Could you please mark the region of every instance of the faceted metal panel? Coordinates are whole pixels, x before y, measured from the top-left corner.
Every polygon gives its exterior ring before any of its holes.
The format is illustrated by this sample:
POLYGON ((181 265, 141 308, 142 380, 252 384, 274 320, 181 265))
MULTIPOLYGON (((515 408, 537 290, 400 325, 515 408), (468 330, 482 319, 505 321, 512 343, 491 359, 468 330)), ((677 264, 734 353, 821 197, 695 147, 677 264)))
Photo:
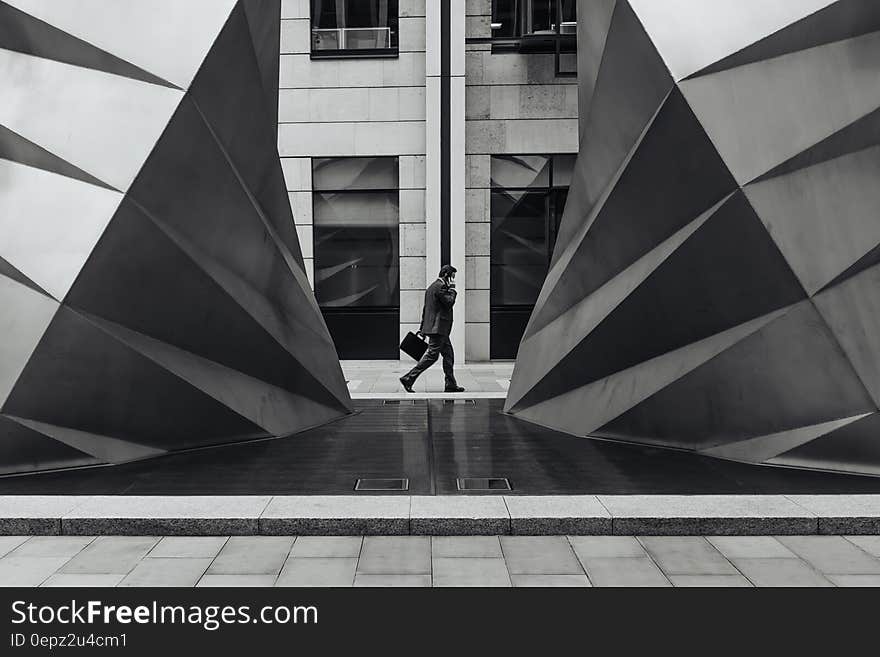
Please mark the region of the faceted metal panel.
POLYGON ((68 292, 123 197, 121 193, 43 170, 0 159, 0 181, 2 188, 0 195, 0 255, 55 298, 61 301, 68 292))
POLYGON ((122 192, 129 186, 164 129, 171 115, 183 96, 181 91, 91 69, 0 49, 0 94, 3 98, 0 108, 0 124, 122 192))
MULTIPOLYGON (((182 89, 188 87, 238 0, 62 0, 4 0, 10 5, 172 83, 182 89)), ((271 13, 273 3, 269 0, 265 9, 271 13)))
POLYGON ((0 4, 0 16, 10 18, 0 29, 0 364, 0 473, 138 460, 176 450, 300 432, 350 413, 351 402, 336 352, 308 284, 277 150, 277 89, 280 1, 74 0, 65 3, 15 0, 0 4))
POLYGON ((607 2, 582 7, 579 28, 592 51, 582 57, 593 64, 582 84, 582 144, 554 260, 520 347, 505 409, 520 418, 574 434, 686 449, 728 460, 880 473, 880 341, 880 193, 880 3, 859 0, 618 0, 609 23, 607 2), (640 85, 626 71, 640 60, 640 85), (663 71, 650 73, 652 48, 663 71))

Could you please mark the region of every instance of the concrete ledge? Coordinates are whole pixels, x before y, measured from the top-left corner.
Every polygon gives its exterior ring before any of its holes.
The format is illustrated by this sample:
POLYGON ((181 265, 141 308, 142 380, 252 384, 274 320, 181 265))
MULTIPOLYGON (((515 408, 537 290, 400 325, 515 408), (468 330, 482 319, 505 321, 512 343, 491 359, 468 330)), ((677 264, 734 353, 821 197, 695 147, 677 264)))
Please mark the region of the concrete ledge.
POLYGON ((362 535, 563 535, 759 535, 880 534, 880 495, 759 496, 552 496, 480 495, 427 496, 389 495, 350 495, 334 496, 0 496, 0 534, 11 535, 362 535))
POLYGON ((70 535, 252 535, 258 533, 260 516, 272 498, 268 496, 96 496, 83 499, 82 503, 61 518, 62 533, 70 535))
POLYGON ((409 535, 409 497, 403 496, 280 496, 272 499, 259 520, 260 533, 267 535, 409 535))
POLYGON ((607 535, 612 533, 612 517, 596 496, 509 496, 504 499, 510 512, 511 533, 522 535, 607 535))
POLYGON ((80 496, 0 496, 0 535, 59 535, 63 532, 61 518, 79 506, 88 498, 80 496))
POLYGON ((410 533, 414 535, 505 535, 510 533, 510 516, 503 497, 495 496, 415 496, 411 498, 410 523, 410 533))
POLYGON ((807 535, 817 533, 818 525, 816 515, 783 496, 746 496, 734 495, 712 496, 599 496, 599 500, 611 514, 613 535, 807 535))
POLYGON ((880 496, 870 495, 804 495, 800 496, 789 496, 792 501, 818 517, 818 534, 828 534, 873 535, 880 534, 880 496))

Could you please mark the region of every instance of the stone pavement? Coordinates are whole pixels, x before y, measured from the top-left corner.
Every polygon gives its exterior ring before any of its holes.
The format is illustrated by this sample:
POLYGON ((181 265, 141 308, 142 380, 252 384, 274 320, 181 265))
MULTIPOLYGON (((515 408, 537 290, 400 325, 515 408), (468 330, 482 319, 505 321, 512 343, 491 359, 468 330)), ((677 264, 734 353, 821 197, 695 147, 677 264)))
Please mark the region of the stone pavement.
POLYGON ((693 537, 559 536, 405 537, 373 536, 301 537, 283 536, 209 537, 75 536, 51 537, 0 536, 0 586, 170 586, 339 587, 362 586, 508 587, 513 586, 567 587, 637 587, 676 586, 681 587, 880 586, 880 537, 823 536, 751 537, 693 537))
MULTIPOLYGON (((399 377, 409 371, 415 363, 409 358, 401 361, 342 361, 342 368, 352 397, 356 399, 369 399, 373 398, 390 399, 403 398, 407 396, 399 381, 399 377)), ((513 362, 489 362, 457 364, 455 370, 458 383, 467 389, 463 397, 493 397, 504 398, 513 370, 513 362)), ((443 396, 444 382, 442 364, 438 362, 417 380, 414 389, 417 393, 428 393, 432 396, 443 396)))

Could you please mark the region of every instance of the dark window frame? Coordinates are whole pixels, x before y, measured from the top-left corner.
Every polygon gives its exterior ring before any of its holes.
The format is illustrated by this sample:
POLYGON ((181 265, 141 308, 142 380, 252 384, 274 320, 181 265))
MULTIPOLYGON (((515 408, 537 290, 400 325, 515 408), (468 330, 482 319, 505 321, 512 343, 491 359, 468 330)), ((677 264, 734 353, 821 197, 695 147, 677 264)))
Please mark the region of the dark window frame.
MULTIPOLYGON (((399 0, 389 0, 389 24, 392 46, 388 48, 365 48, 315 49, 314 34, 315 29, 335 29, 333 28, 322 28, 316 27, 315 4, 316 0, 310 0, 310 28, 309 32, 310 44, 310 59, 314 60, 353 59, 368 59, 372 58, 385 59, 399 57, 400 26, 399 0)), ((328 3, 335 0, 323 0, 328 3)), ((357 0, 362 3, 369 0, 357 0)))
MULTIPOLYGON (((492 0, 491 8, 491 37, 470 37, 465 39, 467 44, 490 44, 492 54, 546 53, 555 55, 555 77, 572 78, 577 76, 577 64, 575 56, 577 52, 577 40, 576 29, 570 33, 563 33, 562 28, 563 24, 567 24, 570 30, 572 22, 576 28, 577 21, 564 21, 557 19, 555 33, 522 34, 521 15, 518 19, 513 34, 497 35, 492 26, 497 26, 498 8, 498 0, 492 0), (564 62, 569 62, 568 68, 564 62)), ((556 4, 557 14, 562 13, 562 4, 556 4)), ((520 8, 520 15, 524 14, 525 8, 520 8)), ((564 0, 556 0, 560 3, 564 0)))
MULTIPOLYGON (((515 358, 515 353, 505 352, 499 342, 510 343, 512 327, 517 324, 522 324, 520 328, 526 328, 523 323, 531 314, 535 304, 494 303, 492 298, 495 288, 493 284, 492 221, 494 217, 492 210, 492 199, 495 194, 504 192, 543 195, 547 198, 547 213, 544 219, 545 243, 547 250, 547 271, 549 271, 564 207, 559 207, 560 195, 568 196, 570 184, 556 185, 556 169, 557 157, 575 157, 575 153, 517 153, 514 157, 541 157, 549 159, 548 184, 539 186, 506 186, 493 184, 491 177, 491 158, 490 162, 490 332, 490 358, 502 360, 515 358)), ((506 157, 500 154, 496 157, 506 157)))
MULTIPOLYGON (((398 231, 400 223, 399 208, 400 196, 399 173, 399 156, 388 156, 384 155, 370 156, 359 155, 355 156, 310 157, 312 176, 311 204, 312 210, 312 245, 313 263, 317 261, 317 247, 316 236, 318 225, 315 221, 316 213, 316 198, 320 195, 332 194, 337 195, 393 194, 397 196, 398 208, 398 231), (398 188, 381 187, 337 189, 316 189, 314 182, 314 168, 316 160, 348 160, 351 159, 386 159, 395 161, 398 175, 398 188)), ((354 313, 361 312, 366 313, 382 311, 399 311, 400 305, 400 244, 397 243, 397 266, 398 274, 397 293, 398 301, 397 305, 343 306, 338 307, 330 306, 323 306, 318 302, 322 312, 331 313, 341 313, 345 312, 354 313)), ((313 284, 317 301, 317 280, 313 284)))

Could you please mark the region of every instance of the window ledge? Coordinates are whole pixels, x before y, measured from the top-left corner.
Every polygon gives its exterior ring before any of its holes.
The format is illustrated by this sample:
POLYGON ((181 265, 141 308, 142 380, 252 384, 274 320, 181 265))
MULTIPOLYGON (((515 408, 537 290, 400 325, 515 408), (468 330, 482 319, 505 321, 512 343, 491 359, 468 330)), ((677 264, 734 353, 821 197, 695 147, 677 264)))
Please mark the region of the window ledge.
POLYGON ((311 51, 310 56, 311 60, 328 60, 351 59, 388 59, 399 58, 399 53, 398 49, 371 49, 369 50, 337 50, 311 51))

